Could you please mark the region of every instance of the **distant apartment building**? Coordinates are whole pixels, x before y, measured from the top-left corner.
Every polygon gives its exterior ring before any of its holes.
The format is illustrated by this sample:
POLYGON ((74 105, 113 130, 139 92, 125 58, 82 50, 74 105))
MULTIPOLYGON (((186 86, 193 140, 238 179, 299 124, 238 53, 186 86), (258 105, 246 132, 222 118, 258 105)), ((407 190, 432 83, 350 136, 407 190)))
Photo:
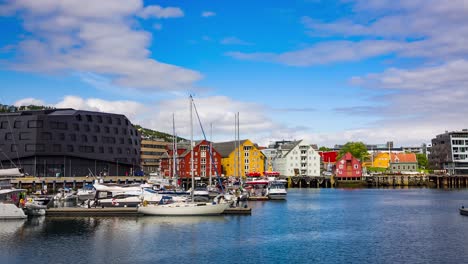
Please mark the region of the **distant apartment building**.
POLYGON ((438 135, 432 139, 432 145, 428 160, 431 168, 439 170, 446 170, 450 174, 468 174, 468 129, 464 129, 461 131, 446 132, 438 135))
POLYGON ((273 160, 273 168, 280 173, 281 176, 291 177, 298 176, 320 176, 320 156, 316 150, 309 143, 304 140, 300 140, 284 144, 278 147, 277 151, 276 156, 273 160))
POLYGON ((160 172, 161 158, 166 151, 167 146, 172 144, 161 139, 141 139, 141 166, 143 170, 146 175, 157 173, 158 175, 160 172))

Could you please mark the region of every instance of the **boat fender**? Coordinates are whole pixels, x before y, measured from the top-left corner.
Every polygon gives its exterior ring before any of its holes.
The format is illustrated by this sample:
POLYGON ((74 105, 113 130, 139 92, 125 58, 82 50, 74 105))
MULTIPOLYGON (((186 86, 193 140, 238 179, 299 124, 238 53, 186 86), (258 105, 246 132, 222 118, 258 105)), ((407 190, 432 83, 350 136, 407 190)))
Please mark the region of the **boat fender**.
POLYGON ((148 201, 146 200, 143 201, 143 205, 145 208, 148 204, 148 201))

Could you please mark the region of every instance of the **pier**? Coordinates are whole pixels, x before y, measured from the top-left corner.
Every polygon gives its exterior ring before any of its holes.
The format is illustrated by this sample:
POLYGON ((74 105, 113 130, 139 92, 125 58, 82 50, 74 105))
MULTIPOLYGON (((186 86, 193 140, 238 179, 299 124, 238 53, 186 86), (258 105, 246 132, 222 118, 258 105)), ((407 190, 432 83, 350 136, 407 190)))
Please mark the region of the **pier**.
POLYGON ((468 186, 468 175, 438 175, 432 174, 427 176, 433 187, 438 188, 467 188, 468 186))
POLYGON ((384 174, 378 175, 368 176, 364 178, 368 185, 368 186, 377 187, 402 186, 427 186, 429 178, 427 175, 421 174, 412 175, 396 174, 384 174))
POLYGON ((331 177, 315 176, 293 176, 291 177, 287 177, 286 179, 288 182, 288 188, 330 188, 334 186, 334 182, 333 184, 331 177))

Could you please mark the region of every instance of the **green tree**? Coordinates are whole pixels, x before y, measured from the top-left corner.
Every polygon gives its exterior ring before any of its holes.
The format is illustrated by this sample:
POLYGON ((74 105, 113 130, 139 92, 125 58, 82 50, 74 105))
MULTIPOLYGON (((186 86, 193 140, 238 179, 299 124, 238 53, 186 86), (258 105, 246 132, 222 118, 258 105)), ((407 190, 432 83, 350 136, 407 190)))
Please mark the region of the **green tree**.
POLYGON ((331 148, 325 147, 326 146, 321 146, 319 149, 319 151, 331 151, 331 148))
POLYGON ((369 156, 366 145, 362 142, 348 142, 341 148, 338 155, 338 159, 339 159, 344 156, 347 152, 349 152, 356 158, 362 161, 363 161, 369 156))
POLYGON ((416 156, 418 163, 419 168, 423 169, 427 168, 428 162, 428 160, 425 154, 419 153, 417 154, 416 155, 416 156))

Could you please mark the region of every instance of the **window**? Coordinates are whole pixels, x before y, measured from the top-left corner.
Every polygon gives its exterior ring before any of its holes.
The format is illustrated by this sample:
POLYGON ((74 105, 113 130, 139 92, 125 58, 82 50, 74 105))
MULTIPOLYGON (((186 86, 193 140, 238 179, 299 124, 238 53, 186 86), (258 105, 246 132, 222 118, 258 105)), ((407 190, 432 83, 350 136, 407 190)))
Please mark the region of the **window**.
POLYGON ((6 129, 10 126, 8 126, 8 122, 6 121, 2 121, 0 124, 0 129, 6 129))
POLYGON ((100 126, 99 125, 95 125, 94 128, 94 132, 100 132, 100 126))
POLYGON ((98 141, 97 136, 92 136, 93 140, 93 142, 97 142, 98 141))
POLYGON ((16 144, 12 144, 10 149, 12 153, 13 152, 16 152, 17 150, 17 145, 16 144))
POLYGON ((82 118, 80 114, 79 114, 75 116, 76 120, 78 121, 82 121, 82 118))
POLYGON ((22 140, 27 140, 31 139, 30 137, 30 133, 28 132, 21 132, 19 135, 19 139, 22 140))
POLYGON ((59 140, 65 140, 65 134, 63 133, 59 133, 58 136, 59 140))
POLYGON ((120 118, 116 118, 116 121, 117 125, 121 125, 121 123, 122 123, 120 118))
POLYGON ((67 152, 74 152, 74 148, 73 145, 67 145, 67 152))
POLYGON ((119 140, 120 144, 124 144, 124 138, 119 138, 119 140))
POLYGON ((86 115, 86 118, 88 122, 92 122, 92 116, 90 115, 86 115))
POLYGON ((102 117, 103 116, 96 116, 98 123, 102 123, 103 122, 102 117))
POLYGON ((117 152, 118 154, 122 154, 122 149, 121 148, 117 148, 117 152))
POLYGON ((85 124, 84 127, 84 131, 89 132, 90 130, 90 126, 87 124, 85 124))
POLYGON ((25 151, 28 152, 42 152, 46 149, 45 148, 43 144, 26 144, 25 147, 25 151))
POLYGON ((118 134, 119 132, 119 131, 118 127, 114 127, 113 130, 114 130, 114 134, 118 134))
POLYGON ((67 123, 63 122, 59 122, 53 121, 51 122, 50 123, 50 128, 54 129, 67 130, 68 128, 67 123))
POLYGON ((42 128, 43 126, 43 121, 41 120, 29 120, 28 123, 28 128, 42 128))
POLYGON ((79 131, 80 130, 79 125, 80 124, 74 123, 73 124, 73 130, 75 131, 79 131))
POLYGON ((112 118, 109 116, 105 117, 107 118, 107 122, 108 124, 112 124, 112 118))
POLYGON ((52 138, 52 133, 48 132, 42 132, 41 135, 41 139, 44 140, 51 140, 52 138))
POLYGON ((112 147, 108 147, 108 153, 113 153, 113 148, 112 147))
POLYGON ((102 147, 99 147, 99 153, 104 153, 104 147, 100 146, 102 147))
POLYGON ((54 144, 53 147, 53 152, 61 152, 61 145, 59 144, 54 144))
POLYGON ((127 129, 126 128, 122 128, 122 133, 125 135, 127 135, 127 129))
POLYGON ((354 169, 358 169, 359 168, 358 164, 354 164, 354 169))
POLYGON ((105 133, 110 133, 110 128, 107 126, 105 127, 104 128, 105 133))
POLYGON ((76 141, 76 135, 74 134, 70 134, 69 137, 71 141, 76 141))
POLYGON ((93 153, 94 151, 94 147, 92 146, 79 146, 79 152, 86 153, 93 153))
POLYGON ((81 135, 81 141, 84 142, 88 142, 87 136, 85 135, 81 135))
POLYGON ((15 121, 14 124, 14 128, 21 128, 22 124, 22 121, 15 121))

